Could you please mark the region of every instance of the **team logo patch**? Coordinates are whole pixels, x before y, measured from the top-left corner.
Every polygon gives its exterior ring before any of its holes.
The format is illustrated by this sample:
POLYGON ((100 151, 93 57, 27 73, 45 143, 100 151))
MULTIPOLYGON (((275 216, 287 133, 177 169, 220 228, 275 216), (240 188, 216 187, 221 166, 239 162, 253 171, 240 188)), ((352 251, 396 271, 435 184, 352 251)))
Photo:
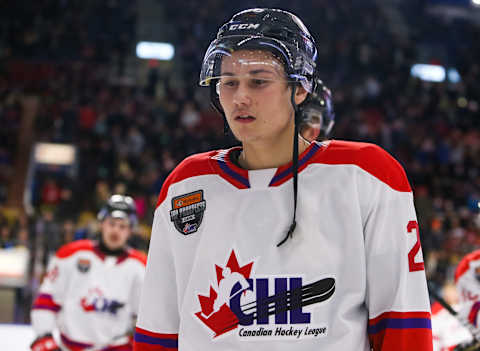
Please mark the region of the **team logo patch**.
POLYGON ((322 321, 312 321, 311 313, 313 309, 318 307, 320 303, 329 299, 335 293, 335 278, 328 277, 312 281, 304 284, 302 276, 255 276, 253 272, 254 261, 240 265, 233 249, 224 267, 215 264, 216 284, 210 286, 208 295, 198 294, 199 311, 194 312, 194 316, 210 331, 213 339, 225 334, 236 334, 241 340, 257 341, 270 339, 277 340, 313 338, 327 336, 327 325, 322 321))
POLYGON ((126 305, 114 299, 110 299, 104 296, 104 294, 101 289, 97 288, 90 288, 86 296, 85 296, 80 299, 80 304, 83 310, 88 313, 91 312, 107 313, 108 314, 116 315, 119 309, 123 308, 126 305))
POLYGON ((77 262, 77 266, 78 270, 82 273, 85 273, 89 271, 91 264, 91 263, 89 259, 85 259, 80 258, 77 262))
POLYGON ((206 202, 203 195, 203 190, 199 190, 194 192, 175 197, 172 200, 172 209, 170 212, 170 217, 176 228, 181 234, 186 235, 194 233, 198 230, 203 218, 204 212, 206 208, 206 202))

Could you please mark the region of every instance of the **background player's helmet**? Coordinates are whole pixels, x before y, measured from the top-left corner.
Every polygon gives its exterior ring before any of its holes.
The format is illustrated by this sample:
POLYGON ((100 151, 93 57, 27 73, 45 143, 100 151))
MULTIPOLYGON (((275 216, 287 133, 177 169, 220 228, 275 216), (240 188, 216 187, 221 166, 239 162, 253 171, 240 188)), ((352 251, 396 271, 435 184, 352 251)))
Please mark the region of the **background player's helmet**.
POLYGON ((116 194, 111 196, 107 202, 102 208, 99 212, 97 217, 99 221, 103 221, 105 218, 110 217, 117 218, 128 219, 131 227, 135 227, 138 222, 136 207, 132 197, 123 195, 116 194))
POLYGON ((217 95, 213 86, 220 77, 221 60, 226 56, 230 56, 234 51, 243 50, 259 50, 271 52, 276 59, 283 63, 287 77, 287 82, 300 83, 309 93, 313 91, 313 79, 316 65, 317 49, 313 38, 301 20, 293 14, 283 10, 257 8, 242 11, 234 15, 231 19, 219 29, 216 39, 212 41, 206 52, 201 69, 199 85, 204 86, 212 86, 212 103, 221 113, 222 111, 217 95))
POLYGON ((312 125, 318 125, 320 132, 319 139, 327 139, 335 122, 335 116, 333 106, 332 93, 317 76, 314 81, 314 89, 309 98, 303 105, 301 111, 301 123, 304 123, 312 125))

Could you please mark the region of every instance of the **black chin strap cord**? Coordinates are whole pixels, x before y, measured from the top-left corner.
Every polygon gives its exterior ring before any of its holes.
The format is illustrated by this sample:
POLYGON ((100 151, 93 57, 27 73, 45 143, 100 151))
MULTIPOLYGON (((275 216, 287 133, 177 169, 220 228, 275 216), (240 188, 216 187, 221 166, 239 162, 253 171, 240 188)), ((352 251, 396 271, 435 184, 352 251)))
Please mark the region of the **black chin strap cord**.
POLYGON ((278 247, 285 243, 289 238, 291 238, 296 227, 296 212, 297 208, 298 186, 298 159, 299 153, 298 146, 299 140, 298 136, 299 115, 299 111, 298 107, 295 102, 294 98, 295 96, 296 89, 295 85, 292 89, 291 100, 292 105, 294 109, 294 131, 293 152, 292 165, 293 179, 294 201, 294 209, 292 222, 285 237, 277 244, 277 248, 278 247))

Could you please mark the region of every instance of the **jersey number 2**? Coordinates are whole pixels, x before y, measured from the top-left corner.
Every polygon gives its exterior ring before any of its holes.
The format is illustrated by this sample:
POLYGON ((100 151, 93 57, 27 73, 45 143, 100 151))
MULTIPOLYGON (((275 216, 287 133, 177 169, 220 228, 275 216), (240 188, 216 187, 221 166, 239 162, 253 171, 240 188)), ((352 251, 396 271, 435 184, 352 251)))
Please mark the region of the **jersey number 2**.
POLYGON ((413 221, 413 220, 408 223, 407 228, 408 233, 411 233, 413 229, 414 231, 415 229, 417 239, 413 248, 409 251, 408 255, 409 267, 409 271, 411 272, 420 271, 424 270, 424 262, 415 262, 415 257, 419 251, 421 246, 420 244, 419 229, 417 221, 413 221))

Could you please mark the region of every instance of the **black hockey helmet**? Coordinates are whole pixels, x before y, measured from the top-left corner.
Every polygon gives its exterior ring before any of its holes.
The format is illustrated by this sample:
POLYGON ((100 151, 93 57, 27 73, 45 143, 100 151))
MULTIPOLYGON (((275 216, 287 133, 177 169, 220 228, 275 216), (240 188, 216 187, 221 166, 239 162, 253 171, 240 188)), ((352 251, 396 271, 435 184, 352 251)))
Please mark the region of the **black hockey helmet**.
POLYGON ((234 51, 243 50, 259 50, 271 52, 274 57, 282 62, 287 76, 287 81, 301 84, 310 94, 313 90, 313 79, 316 65, 317 49, 313 38, 301 20, 293 14, 283 10, 263 8, 256 8, 242 11, 236 14, 218 30, 216 39, 209 46, 204 57, 199 82, 200 86, 211 86, 211 100, 217 110, 222 111, 214 85, 221 75, 221 63, 223 58, 231 55, 234 51))
POLYGON ((101 221, 105 220, 107 217, 127 219, 132 227, 135 227, 138 223, 137 213, 136 208, 134 201, 132 197, 123 195, 115 194, 110 197, 107 202, 98 213, 97 219, 101 221))
POLYGON ((310 95, 308 100, 304 103, 300 112, 301 114, 301 123, 314 124, 319 125, 320 132, 319 139, 327 139, 335 122, 335 116, 331 91, 325 86, 320 78, 316 77, 314 80, 314 90, 310 95))

